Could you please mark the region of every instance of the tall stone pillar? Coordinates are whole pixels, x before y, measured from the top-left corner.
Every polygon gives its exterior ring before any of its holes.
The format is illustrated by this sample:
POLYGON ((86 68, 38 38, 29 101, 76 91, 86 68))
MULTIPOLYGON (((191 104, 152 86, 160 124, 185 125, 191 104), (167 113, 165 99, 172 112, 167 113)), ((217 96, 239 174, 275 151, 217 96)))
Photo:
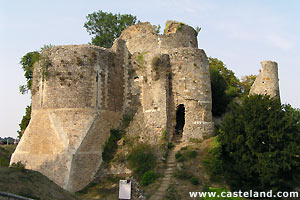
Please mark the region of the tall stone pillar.
POLYGON ((259 74, 256 79, 250 90, 249 94, 252 95, 254 94, 269 95, 272 97, 276 97, 280 98, 279 88, 278 69, 278 65, 276 62, 267 60, 261 62, 262 67, 259 74))

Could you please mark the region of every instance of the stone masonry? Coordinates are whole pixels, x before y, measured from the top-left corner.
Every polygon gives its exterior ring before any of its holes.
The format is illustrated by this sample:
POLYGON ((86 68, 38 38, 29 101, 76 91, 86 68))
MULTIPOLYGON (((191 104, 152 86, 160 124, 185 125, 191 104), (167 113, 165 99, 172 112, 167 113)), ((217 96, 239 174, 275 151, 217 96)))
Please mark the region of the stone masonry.
POLYGON ((176 121, 176 111, 180 104, 185 107, 184 125, 181 137, 186 142, 192 139, 200 139, 211 134, 213 129, 211 109, 211 92, 208 60, 205 52, 197 47, 197 34, 193 28, 184 24, 168 20, 164 34, 157 34, 154 27, 149 23, 141 23, 127 28, 115 42, 112 48, 107 49, 90 45, 79 45, 57 46, 43 52, 40 61, 36 63, 33 74, 32 97, 32 111, 31 120, 16 150, 12 156, 11 163, 20 161, 26 164, 26 168, 39 171, 67 190, 72 191, 77 191, 83 188, 91 182, 102 163, 102 153, 105 143, 110 135, 110 130, 118 128, 121 124, 122 118, 129 115, 134 117, 125 133, 129 136, 138 136, 140 142, 146 142, 153 145, 161 145, 162 138, 166 138, 170 141, 175 133, 176 121))
POLYGON ((261 62, 262 68, 260 72, 252 86, 249 93, 250 95, 253 94, 270 95, 270 97, 275 97, 280 98, 279 88, 278 69, 278 65, 276 62, 270 61, 266 60, 268 61, 263 61, 261 62))

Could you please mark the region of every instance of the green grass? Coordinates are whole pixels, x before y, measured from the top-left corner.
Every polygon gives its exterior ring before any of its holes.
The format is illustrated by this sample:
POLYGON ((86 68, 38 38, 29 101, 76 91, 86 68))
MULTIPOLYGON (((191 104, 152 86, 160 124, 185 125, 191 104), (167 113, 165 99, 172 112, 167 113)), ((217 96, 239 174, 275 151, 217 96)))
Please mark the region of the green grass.
POLYGON ((87 187, 82 190, 78 192, 76 192, 76 195, 82 199, 118 199, 118 193, 119 181, 120 179, 124 179, 124 177, 113 176, 109 176, 109 177, 99 180, 99 182, 89 184, 87 187))
POLYGON ((108 162, 109 162, 113 159, 115 154, 117 150, 117 143, 122 137, 122 136, 126 133, 122 130, 111 129, 110 132, 111 134, 108 140, 106 141, 103 152, 102 153, 102 157, 103 161, 108 162))
POLYGON ((40 173, 35 171, 17 168, 0 167, 0 191, 14 194, 30 198, 37 199, 49 200, 54 199, 68 199, 73 200, 78 199, 70 193, 64 190, 46 177, 40 173))
POLYGON ((7 167, 9 166, 10 158, 16 147, 16 145, 0 145, 0 167, 7 167))

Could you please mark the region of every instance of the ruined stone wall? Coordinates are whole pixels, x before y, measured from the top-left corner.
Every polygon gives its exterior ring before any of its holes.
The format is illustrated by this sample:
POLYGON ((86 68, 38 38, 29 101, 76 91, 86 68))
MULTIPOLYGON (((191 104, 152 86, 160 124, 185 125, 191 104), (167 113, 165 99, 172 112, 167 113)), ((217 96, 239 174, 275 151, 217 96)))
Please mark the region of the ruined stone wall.
POLYGON ((183 137, 185 141, 189 141, 192 138, 202 139, 210 135, 213 129, 212 116, 211 109, 212 109, 210 77, 209 70, 208 60, 203 50, 192 48, 180 48, 178 49, 174 49, 170 54, 172 69, 172 87, 174 106, 171 110, 172 111, 171 116, 173 124, 175 122, 176 114, 176 108, 181 104, 183 104, 185 108, 185 124, 183 132, 183 137))
POLYGON ((11 159, 11 163, 21 161, 26 164, 27 168, 39 171, 46 175, 62 187, 71 191, 77 191, 87 185, 93 178, 94 174, 102 163, 102 150, 105 143, 109 136, 111 128, 116 128, 119 124, 122 113, 123 103, 123 92, 119 90, 124 84, 124 78, 119 74, 123 74, 123 69, 115 60, 115 53, 109 51, 102 48, 86 45, 80 45, 76 46, 62 46, 54 47, 47 51, 43 52, 39 64, 35 66, 32 90, 32 114, 30 123, 11 159))
POLYGON ((162 146, 172 139, 175 131, 176 119, 176 110, 179 104, 184 104, 186 110, 183 137, 185 141, 195 138, 201 139, 211 133, 213 127, 211 113, 211 93, 208 61, 204 51, 197 48, 196 32, 193 28, 181 23, 169 21, 163 35, 157 34, 153 26, 149 23, 141 23, 124 30, 111 49, 106 49, 90 45, 57 46, 43 52, 40 61, 35 66, 33 75, 32 96, 32 111, 31 120, 16 150, 12 156, 11 163, 20 161, 26 164, 27 168, 39 171, 69 191, 78 191, 84 187, 93 180, 95 174, 102 164, 102 153, 105 143, 110 135, 110 130, 120 127, 122 117, 127 116, 134 117, 127 130, 127 136, 137 138, 139 142, 146 142, 156 146, 162 146))
POLYGON ((204 51, 197 48, 197 42, 196 33, 194 29, 184 24, 172 21, 168 21, 163 35, 157 34, 150 23, 143 23, 129 27, 122 33, 120 38, 126 41, 126 45, 129 51, 132 55, 132 65, 137 75, 133 81, 130 81, 129 88, 139 88, 138 95, 141 103, 136 106, 138 111, 134 120, 129 128, 129 134, 137 134, 147 141, 153 144, 160 144, 161 140, 164 136, 164 132, 168 133, 170 140, 173 136, 176 123, 176 109, 179 104, 184 104, 187 106, 186 115, 186 125, 183 132, 183 138, 187 141, 192 138, 202 139, 203 136, 211 134, 213 127, 211 113, 211 93, 208 61, 204 51))
POLYGON ((280 98, 279 86, 278 71, 278 65, 276 62, 270 61, 262 61, 261 63, 262 67, 259 74, 256 79, 251 88, 249 94, 251 95, 253 94, 270 95, 271 97, 275 97, 280 98))

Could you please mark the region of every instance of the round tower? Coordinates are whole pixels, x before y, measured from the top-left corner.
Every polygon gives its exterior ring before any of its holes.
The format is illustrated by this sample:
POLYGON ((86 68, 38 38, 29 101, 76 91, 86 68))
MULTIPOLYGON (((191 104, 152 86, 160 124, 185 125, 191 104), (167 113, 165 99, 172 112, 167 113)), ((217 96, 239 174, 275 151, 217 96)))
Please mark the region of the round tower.
POLYGON ((81 189, 91 182, 95 174, 102 162, 102 153, 104 145, 110 134, 110 129, 117 128, 120 121, 123 103, 123 91, 119 89, 124 85, 122 74, 123 74, 123 69, 115 60, 116 55, 112 52, 103 48, 89 45, 71 45, 67 46, 56 46, 41 53, 39 61, 34 66, 32 90, 32 110, 30 122, 16 150, 12 156, 11 163, 20 161, 26 165, 26 168, 36 170, 47 176, 62 187, 70 191, 77 191, 81 189))
POLYGON ((270 95, 270 97, 275 97, 280 98, 279 86, 278 71, 278 65, 276 62, 267 60, 261 62, 262 67, 259 74, 256 79, 250 90, 249 94, 251 95, 253 94, 270 95))

